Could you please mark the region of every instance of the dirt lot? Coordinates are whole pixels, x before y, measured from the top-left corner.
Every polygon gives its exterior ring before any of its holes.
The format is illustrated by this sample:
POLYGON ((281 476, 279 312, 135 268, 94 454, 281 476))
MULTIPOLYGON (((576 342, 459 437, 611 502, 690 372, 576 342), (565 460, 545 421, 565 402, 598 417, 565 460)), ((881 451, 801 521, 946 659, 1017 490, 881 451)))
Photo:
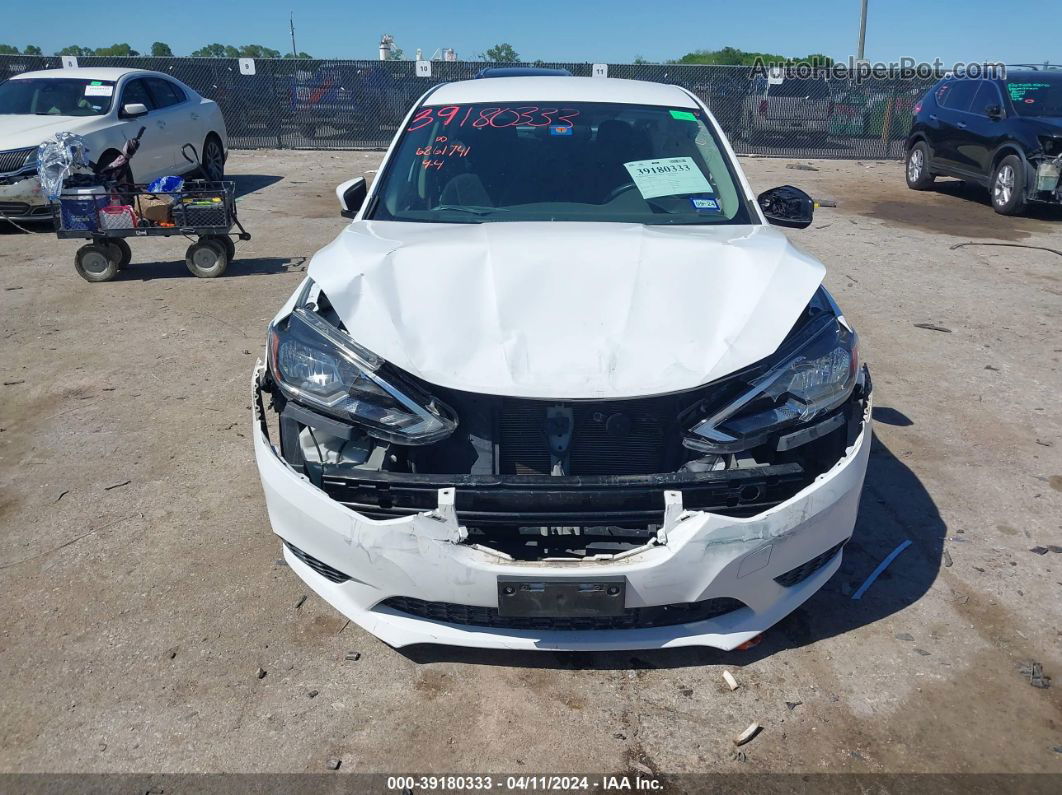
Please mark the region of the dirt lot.
POLYGON ((339 180, 377 168, 378 152, 235 152, 229 164, 240 185, 242 217, 254 235, 223 279, 198 281, 185 271, 182 240, 134 242, 134 265, 111 284, 87 285, 73 270, 75 243, 0 229, 0 692, 0 771, 324 771, 327 758, 342 758, 342 771, 436 772, 709 771, 1062 771, 1062 651, 1060 645, 1062 554, 1029 550, 1062 544, 1062 375, 1062 255, 1029 248, 954 246, 968 241, 1062 248, 1062 216, 1001 219, 978 193, 952 183, 925 195, 905 190, 899 163, 805 161, 818 170, 790 170, 788 161, 745 159, 744 165, 757 189, 790 182, 838 203, 793 238, 828 264, 827 284, 859 331, 876 386, 876 439, 854 542, 832 582, 750 651, 725 654, 710 650, 625 654, 508 654, 425 648, 399 654, 348 623, 306 589, 285 565, 267 522, 250 443, 249 377, 270 317, 302 278, 306 259, 341 229, 332 188, 339 180), (914 541, 860 602, 849 597, 880 560, 905 538, 914 541), (754 720, 765 728, 737 757, 730 739, 754 720), (1036 689, 1019 667, 1039 661, 1055 686, 1036 689), (725 667, 742 683, 734 693, 721 682, 725 667))

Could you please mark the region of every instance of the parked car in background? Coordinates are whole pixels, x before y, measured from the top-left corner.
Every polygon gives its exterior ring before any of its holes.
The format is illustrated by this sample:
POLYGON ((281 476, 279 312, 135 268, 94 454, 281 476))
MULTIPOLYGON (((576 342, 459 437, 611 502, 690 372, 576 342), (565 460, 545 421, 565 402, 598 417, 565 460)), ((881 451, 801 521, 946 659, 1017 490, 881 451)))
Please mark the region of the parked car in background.
POLYGON ((0 215, 21 221, 50 217, 51 211, 36 178, 37 147, 58 132, 76 133, 85 140, 90 161, 107 163, 119 153, 126 140, 135 137, 140 127, 147 127, 131 169, 136 182, 148 182, 160 176, 185 174, 198 168, 181 153, 185 145, 191 143, 199 155, 205 175, 211 180, 222 180, 227 152, 227 133, 219 106, 170 76, 153 71, 115 68, 74 68, 21 73, 0 84, 0 215))
POLYGON ((812 222, 813 200, 789 185, 754 194, 718 124, 701 101, 682 87, 642 81, 549 76, 470 80, 434 86, 406 115, 371 187, 359 176, 338 186, 342 215, 353 221, 311 259, 306 277, 272 321, 254 381, 254 447, 270 521, 293 572, 348 618, 393 646, 434 643, 516 650, 631 649, 702 645, 731 649, 755 637, 810 598, 837 570, 854 526, 871 444, 871 385, 852 326, 823 286, 824 266, 791 244, 777 226, 805 228, 812 222))
POLYGON ((873 91, 864 86, 843 92, 834 101, 829 122, 829 131, 831 135, 842 137, 903 139, 907 134, 913 109, 919 95, 910 89, 873 91), (884 130, 887 122, 889 126, 887 137, 884 130))
POLYGON ((745 115, 741 129, 751 136, 770 134, 826 134, 832 107, 830 87, 826 80, 811 78, 792 78, 775 85, 764 79, 757 81, 753 94, 745 98, 745 115))
POLYGON ((937 176, 950 176, 989 188, 992 206, 999 213, 1012 216, 1022 213, 1030 202, 1062 205, 1062 70, 1011 69, 1005 79, 974 79, 944 78, 916 105, 913 123, 907 142, 906 177, 908 186, 915 190, 930 190, 937 176))
POLYGON ((425 88, 410 71, 389 69, 384 65, 358 66, 342 63, 324 63, 311 70, 297 70, 290 84, 290 117, 305 138, 314 138, 326 129, 369 138, 380 137, 381 130, 392 133, 408 106, 425 88))

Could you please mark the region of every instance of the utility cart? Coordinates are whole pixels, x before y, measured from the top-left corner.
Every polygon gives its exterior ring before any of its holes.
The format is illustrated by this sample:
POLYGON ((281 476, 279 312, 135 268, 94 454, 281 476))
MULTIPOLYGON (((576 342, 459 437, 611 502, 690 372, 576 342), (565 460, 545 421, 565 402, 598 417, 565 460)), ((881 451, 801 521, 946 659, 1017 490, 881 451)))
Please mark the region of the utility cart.
MULTIPOLYGON (((57 136, 58 144, 43 156, 55 161, 60 167, 54 180, 63 187, 52 195, 51 205, 56 233, 60 239, 85 239, 91 241, 79 249, 75 258, 76 271, 88 282, 102 282, 112 279, 131 262, 132 254, 126 238, 183 236, 193 241, 186 252, 186 264, 192 275, 207 278, 220 276, 235 256, 234 237, 249 241, 250 236, 237 218, 234 182, 163 177, 148 185, 134 183, 131 164, 146 128, 142 126, 134 138, 127 140, 120 153, 110 163, 84 163, 83 143, 74 136, 57 136), (91 169, 92 174, 71 174, 70 166, 76 163, 91 169)), ((192 144, 185 144, 181 152, 187 161, 202 170, 197 151, 192 144)))
POLYGON ((75 258, 76 271, 86 280, 92 282, 109 281, 131 262, 132 254, 127 238, 184 236, 193 241, 186 251, 186 263, 190 272, 199 277, 210 278, 222 275, 235 255, 235 237, 245 241, 251 238, 238 219, 233 181, 213 182, 202 180, 188 180, 178 190, 171 192, 149 191, 147 186, 137 185, 113 189, 97 186, 65 189, 52 204, 56 233, 60 239, 85 239, 91 241, 79 249, 75 258))

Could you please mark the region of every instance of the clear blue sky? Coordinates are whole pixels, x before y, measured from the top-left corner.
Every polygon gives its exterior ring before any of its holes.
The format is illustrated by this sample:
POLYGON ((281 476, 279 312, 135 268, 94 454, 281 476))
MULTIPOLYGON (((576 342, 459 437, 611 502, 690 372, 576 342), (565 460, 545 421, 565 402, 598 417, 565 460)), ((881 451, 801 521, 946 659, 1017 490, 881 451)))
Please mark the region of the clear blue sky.
MULTIPOLYGON (((670 0, 525 0, 521 2, 323 0, 206 0, 88 3, 83 0, 2 0, 0 42, 20 47, 37 43, 48 55, 69 44, 97 47, 125 41, 144 53, 156 39, 167 42, 179 56, 211 41, 237 45, 256 43, 288 51, 288 12, 294 8, 298 48, 321 58, 374 58, 381 33, 390 32, 409 59, 419 46, 429 56, 437 47, 454 47, 461 59, 470 59, 497 42, 510 42, 524 60, 626 62, 639 55, 655 62, 678 57, 692 50, 726 46, 798 56, 817 51, 841 59, 855 52, 860 0, 670 0)), ((871 60, 893 60, 905 55, 929 61, 1001 60, 1005 62, 1062 62, 1062 45, 1057 26, 1062 0, 1022 0, 1014 4, 997 0, 871 0, 866 53, 871 60)))

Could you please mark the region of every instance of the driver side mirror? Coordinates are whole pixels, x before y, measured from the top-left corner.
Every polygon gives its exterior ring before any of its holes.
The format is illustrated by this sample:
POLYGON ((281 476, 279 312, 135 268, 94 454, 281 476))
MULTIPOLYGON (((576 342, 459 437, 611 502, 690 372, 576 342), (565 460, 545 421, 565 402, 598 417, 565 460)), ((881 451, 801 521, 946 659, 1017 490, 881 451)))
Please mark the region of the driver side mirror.
POLYGON ((136 118, 145 115, 149 112, 148 108, 143 103, 128 103, 122 107, 120 115, 123 118, 136 118))
POLYGON ((1003 119, 1005 116, 1003 109, 997 105, 990 105, 985 108, 985 115, 990 119, 994 121, 1003 119))
POLYGON ((758 203, 765 217, 770 224, 790 228, 802 229, 807 227, 811 224, 813 219, 814 203, 810 196, 803 191, 792 186, 782 186, 770 189, 760 194, 757 198, 758 203))
POLYGON ((341 209, 340 216, 347 218, 354 218, 364 202, 367 195, 367 183, 363 177, 357 177, 342 183, 336 189, 336 193, 341 209))

